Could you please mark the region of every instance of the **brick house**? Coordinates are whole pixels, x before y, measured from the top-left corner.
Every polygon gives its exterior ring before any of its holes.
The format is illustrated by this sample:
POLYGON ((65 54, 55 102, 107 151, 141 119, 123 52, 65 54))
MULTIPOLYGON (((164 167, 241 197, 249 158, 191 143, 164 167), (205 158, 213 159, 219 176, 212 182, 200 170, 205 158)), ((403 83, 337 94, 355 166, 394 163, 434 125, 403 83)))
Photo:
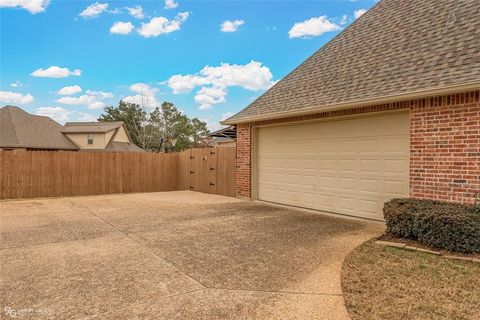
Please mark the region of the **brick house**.
POLYGON ((237 126, 237 196, 379 220, 383 220, 382 209, 384 201, 397 197, 410 197, 468 203, 473 203, 480 193, 480 43, 478 33, 480 29, 480 2, 473 0, 416 1, 406 0, 382 0, 247 107, 221 123, 237 126))

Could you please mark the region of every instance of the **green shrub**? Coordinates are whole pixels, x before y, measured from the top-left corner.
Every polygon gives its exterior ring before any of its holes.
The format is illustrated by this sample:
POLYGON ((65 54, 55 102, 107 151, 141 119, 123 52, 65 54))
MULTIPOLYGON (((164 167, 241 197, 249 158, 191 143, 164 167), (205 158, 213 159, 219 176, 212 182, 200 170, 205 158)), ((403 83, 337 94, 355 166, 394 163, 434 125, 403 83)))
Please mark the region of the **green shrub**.
POLYGON ((387 226, 387 233, 393 236, 416 240, 426 245, 459 252, 480 252, 480 208, 466 205, 436 201, 412 199, 394 199, 385 203, 383 211, 387 226))

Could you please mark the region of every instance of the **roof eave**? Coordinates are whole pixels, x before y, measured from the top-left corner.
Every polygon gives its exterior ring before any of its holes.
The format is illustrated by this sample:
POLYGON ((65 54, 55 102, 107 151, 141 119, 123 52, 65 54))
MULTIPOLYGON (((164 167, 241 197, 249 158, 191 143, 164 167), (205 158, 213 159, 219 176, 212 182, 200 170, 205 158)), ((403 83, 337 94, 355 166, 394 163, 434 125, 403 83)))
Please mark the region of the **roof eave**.
POLYGON ((94 133, 107 133, 113 130, 119 129, 118 128, 118 127, 116 128, 110 128, 107 130, 87 130, 89 129, 74 131, 62 130, 61 133, 66 134, 77 134, 94 133))
POLYGON ((45 146, 41 146, 21 145, 14 145, 6 144, 4 145, 0 145, 0 148, 17 149, 34 149, 53 150, 68 150, 75 151, 79 150, 79 148, 75 146, 69 147, 65 147, 45 146))
POLYGON ((351 109, 362 106, 381 104, 389 102, 397 102, 406 100, 436 96, 480 89, 480 81, 472 82, 473 83, 426 89, 397 94, 347 102, 303 109, 286 111, 254 116, 238 118, 234 119, 230 118, 220 122, 223 125, 230 125, 277 119, 326 112, 351 109))

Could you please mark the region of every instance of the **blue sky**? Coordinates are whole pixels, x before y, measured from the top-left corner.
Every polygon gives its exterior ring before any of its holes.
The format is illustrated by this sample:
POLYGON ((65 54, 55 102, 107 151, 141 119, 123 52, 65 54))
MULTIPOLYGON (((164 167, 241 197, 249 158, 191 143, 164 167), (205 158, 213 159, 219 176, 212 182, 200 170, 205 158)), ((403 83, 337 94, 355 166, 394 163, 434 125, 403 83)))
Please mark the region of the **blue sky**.
POLYGON ((211 129, 216 129, 220 120, 241 110, 352 22, 363 12, 375 5, 375 0, 285 1, 136 1, 0 0, 1 54, 0 103, 18 105, 30 112, 50 116, 60 122, 94 120, 102 111, 103 105, 117 105, 119 100, 124 99, 151 107, 164 101, 172 102, 190 117, 199 117, 208 123, 211 129))

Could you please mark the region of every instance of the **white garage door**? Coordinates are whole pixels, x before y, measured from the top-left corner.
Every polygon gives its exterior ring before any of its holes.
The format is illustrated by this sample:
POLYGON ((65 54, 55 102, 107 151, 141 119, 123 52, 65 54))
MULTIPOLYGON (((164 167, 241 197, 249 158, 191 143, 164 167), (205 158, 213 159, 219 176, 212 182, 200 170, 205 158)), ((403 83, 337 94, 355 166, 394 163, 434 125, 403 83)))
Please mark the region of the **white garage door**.
POLYGON ((407 197, 409 192, 409 113, 384 113, 381 115, 324 122, 283 126, 262 127, 258 129, 257 166, 258 198, 262 200, 379 220, 383 219, 382 208, 385 201, 395 197, 407 197))

